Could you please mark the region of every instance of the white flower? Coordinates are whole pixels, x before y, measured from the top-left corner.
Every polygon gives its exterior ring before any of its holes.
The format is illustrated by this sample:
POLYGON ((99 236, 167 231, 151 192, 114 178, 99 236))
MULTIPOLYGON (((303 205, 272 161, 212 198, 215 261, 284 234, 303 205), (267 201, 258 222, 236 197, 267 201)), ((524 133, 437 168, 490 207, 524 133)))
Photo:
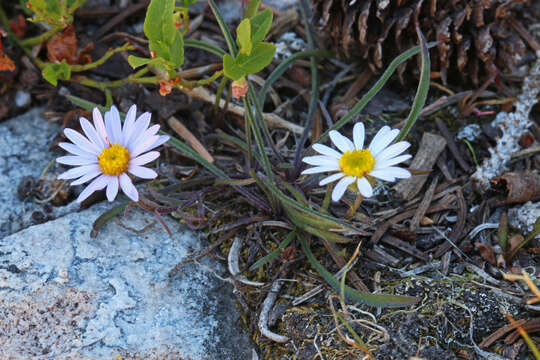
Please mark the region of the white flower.
POLYGON ((320 186, 339 180, 332 193, 332 201, 339 201, 349 186, 356 182, 358 190, 362 196, 370 198, 373 194, 373 189, 369 178, 376 178, 387 181, 393 181, 397 178, 408 178, 412 175, 408 170, 393 166, 410 158, 409 154, 401 155, 411 144, 403 141, 390 145, 399 134, 399 130, 385 126, 378 131, 367 149, 364 149, 365 130, 363 123, 356 123, 353 129, 353 142, 334 130, 329 133, 331 140, 341 153, 327 146, 320 144, 314 144, 312 148, 322 155, 304 157, 302 161, 308 164, 317 166, 303 170, 302 174, 311 174, 327 172, 338 172, 323 179, 319 182, 320 186))
POLYGON ((63 142, 58 145, 73 155, 59 157, 56 161, 63 164, 77 166, 57 176, 61 179, 76 179, 71 185, 79 185, 94 180, 81 192, 76 202, 81 202, 96 191, 106 188, 107 199, 112 202, 117 195, 119 187, 132 201, 138 201, 138 193, 127 173, 146 179, 152 179, 157 177, 157 172, 142 166, 158 158, 160 154, 156 151, 149 151, 167 142, 170 137, 156 135, 161 126, 155 125, 149 127, 151 115, 148 111, 136 119, 136 105, 132 105, 125 118, 124 126, 122 127, 119 113, 115 106, 105 113, 105 123, 100 112, 97 108, 93 109, 93 126, 87 119, 80 117, 80 123, 85 136, 73 129, 65 128, 64 133, 72 143, 63 142))

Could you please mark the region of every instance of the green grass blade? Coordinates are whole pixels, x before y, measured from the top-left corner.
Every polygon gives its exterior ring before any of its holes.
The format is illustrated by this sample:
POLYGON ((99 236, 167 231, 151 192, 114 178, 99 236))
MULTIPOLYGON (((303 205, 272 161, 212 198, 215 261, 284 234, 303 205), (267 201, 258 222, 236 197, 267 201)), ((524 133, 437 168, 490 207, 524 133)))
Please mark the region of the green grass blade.
POLYGON ((189 39, 185 39, 184 42, 184 46, 187 47, 191 47, 200 49, 206 51, 215 55, 221 58, 226 54, 226 51, 218 47, 202 41, 189 39))
POLYGON ((225 172, 206 160, 194 150, 189 146, 178 139, 171 136, 167 143, 187 155, 200 164, 206 168, 218 178, 229 178, 225 172))
POLYGON ((395 141, 396 142, 403 140, 414 125, 418 118, 424 106, 426 101, 430 83, 430 58, 427 43, 420 29, 417 27, 416 31, 420 42, 421 52, 421 74, 419 83, 415 97, 410 112, 404 125, 395 141))
MULTIPOLYGON (((319 80, 316 57, 312 55, 310 59, 311 79, 311 91, 307 117, 306 116, 306 121, 303 125, 304 129, 300 138, 297 143, 293 162, 294 172, 293 178, 295 178, 299 175, 301 156, 304 152, 304 147, 314 123, 319 101, 319 80)), ((310 8, 306 0, 300 0, 300 8, 305 27, 306 34, 308 42, 308 47, 310 50, 314 50, 314 44, 311 24, 308 13, 310 8)))
POLYGON ((349 243, 353 240, 333 232, 326 230, 321 222, 316 220, 309 217, 304 217, 295 210, 288 207, 284 207, 287 214, 292 222, 298 227, 305 231, 322 239, 326 240, 331 243, 349 243))
POLYGON ((108 210, 103 213, 94 221, 91 232, 90 236, 93 238, 97 237, 100 228, 102 227, 113 218, 118 215, 125 211, 126 207, 131 203, 127 202, 129 203, 124 203, 116 206, 108 210))
MULTIPOLYGON (((420 299, 415 297, 403 296, 387 295, 373 294, 366 292, 359 292, 345 285, 344 292, 346 297, 352 301, 357 301, 371 306, 382 307, 403 307, 412 305, 417 303, 420 299)), ((298 239, 306 256, 311 264, 316 270, 328 283, 336 292, 340 292, 340 285, 338 280, 316 260, 304 236, 297 234, 298 239)))
MULTIPOLYGON (((237 137, 229 135, 224 133, 221 133, 217 135, 218 138, 223 140, 224 141, 233 143, 235 145, 245 152, 247 152, 247 146, 245 142, 241 139, 237 137)), ((262 159, 258 153, 254 153, 253 155, 258 162, 262 163, 262 159)))
MULTIPOLYGON (((330 131, 339 129, 361 112, 367 104, 383 87, 400 64, 404 62, 421 51, 421 46, 415 46, 396 57, 390 64, 378 81, 375 84, 347 114, 330 128, 325 131, 314 143, 318 143, 326 140, 330 131)), ((437 45, 436 42, 426 44, 430 47, 437 45)))
MULTIPOLYGON (((359 344, 364 347, 363 351, 367 351, 370 356, 371 354, 363 341, 346 320, 342 315, 335 310, 331 309, 332 312, 337 318, 347 329, 353 336, 357 342, 359 344)), ((372 358, 371 356, 370 359, 372 358)))
POLYGON ((267 154, 265 150, 264 145, 261 134, 259 128, 255 122, 254 117, 252 112, 252 108, 250 103, 248 97, 244 97, 243 100, 245 111, 245 116, 246 122, 253 132, 254 138, 261 157, 262 161, 261 165, 265 171, 267 177, 272 181, 274 181, 274 175, 272 171, 270 162, 267 154))
POLYGON ((255 270, 260 267, 267 263, 271 260, 278 256, 281 252, 281 250, 288 246, 297 234, 294 232, 290 232, 286 237, 280 244, 278 248, 274 250, 267 255, 255 262, 249 269, 250 271, 255 270))
POLYGON ((264 101, 270 88, 296 60, 313 56, 324 57, 330 57, 334 55, 330 52, 321 50, 310 50, 296 53, 290 57, 282 61, 267 78, 258 95, 258 99, 260 104, 264 104, 264 101))
POLYGON ((70 95, 66 95, 66 96, 74 105, 79 106, 79 107, 88 111, 91 111, 96 107, 102 112, 109 110, 105 107, 95 103, 86 100, 76 96, 70 95))
POLYGON ((255 110, 255 121, 256 125, 262 129, 263 135, 267 143, 270 147, 275 155, 278 159, 278 161, 283 162, 282 158, 278 151, 270 134, 270 132, 266 123, 264 120, 262 110, 261 104, 258 99, 255 93, 252 82, 248 79, 249 92, 248 93, 249 101, 254 104, 255 110))
POLYGON ((237 55, 237 49, 236 44, 230 32, 228 27, 219 10, 219 9, 213 0, 208 0, 209 5, 216 19, 226 41, 231 56, 236 57, 237 55))

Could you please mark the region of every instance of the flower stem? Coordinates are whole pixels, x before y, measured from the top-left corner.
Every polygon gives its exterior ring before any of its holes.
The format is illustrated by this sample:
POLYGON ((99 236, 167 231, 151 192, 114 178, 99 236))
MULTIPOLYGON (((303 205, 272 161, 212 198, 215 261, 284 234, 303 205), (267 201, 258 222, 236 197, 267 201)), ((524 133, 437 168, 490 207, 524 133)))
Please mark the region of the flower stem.
POLYGON ((360 192, 357 192, 357 195, 354 202, 349 209, 345 217, 347 220, 351 220, 353 218, 357 211, 363 199, 363 197, 360 192))

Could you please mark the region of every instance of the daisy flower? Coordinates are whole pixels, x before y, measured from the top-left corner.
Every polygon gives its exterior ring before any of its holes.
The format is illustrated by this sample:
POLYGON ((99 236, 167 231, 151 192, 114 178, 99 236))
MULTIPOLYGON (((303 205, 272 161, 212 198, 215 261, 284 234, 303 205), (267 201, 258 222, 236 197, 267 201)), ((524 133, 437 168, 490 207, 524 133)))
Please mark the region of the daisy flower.
POLYGON ((118 193, 119 187, 132 201, 139 201, 138 193, 128 174, 145 179, 152 179, 158 177, 156 172, 143 166, 159 157, 159 151, 150 151, 168 141, 169 137, 156 135, 161 126, 155 125, 149 127, 151 114, 146 112, 136 119, 136 105, 132 105, 127 114, 122 128, 119 112, 115 106, 105 113, 105 122, 98 108, 93 108, 93 125, 86 119, 81 117, 80 122, 84 135, 72 129, 64 128, 64 134, 72 143, 62 142, 58 145, 73 155, 63 156, 56 159, 57 163, 76 166, 58 176, 59 179, 69 180, 75 179, 70 185, 78 185, 91 181, 89 185, 82 191, 76 201, 80 203, 94 192, 106 188, 106 196, 109 201, 113 201, 118 193))
POLYGON ((314 144, 312 148, 322 155, 304 157, 301 161, 316 166, 305 170, 301 174, 313 174, 327 172, 338 172, 323 179, 319 182, 320 186, 339 180, 332 193, 332 201, 339 201, 348 187, 354 183, 362 196, 369 197, 373 196, 372 178, 377 178, 386 181, 393 181, 397 178, 409 178, 411 175, 409 171, 399 167, 393 166, 412 157, 408 154, 401 155, 411 144, 403 141, 390 145, 399 134, 399 130, 385 126, 379 130, 371 142, 368 148, 364 149, 365 130, 363 123, 356 123, 353 129, 353 142, 333 129, 329 134, 330 139, 340 152, 321 144, 314 144))

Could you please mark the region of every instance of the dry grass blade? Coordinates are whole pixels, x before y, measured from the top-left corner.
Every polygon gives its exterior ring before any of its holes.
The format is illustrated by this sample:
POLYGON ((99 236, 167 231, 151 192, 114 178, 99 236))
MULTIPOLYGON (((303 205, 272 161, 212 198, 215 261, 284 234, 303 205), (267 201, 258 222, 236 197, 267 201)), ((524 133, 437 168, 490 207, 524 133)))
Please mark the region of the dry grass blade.
POLYGON ((517 324, 515 320, 507 313, 503 313, 511 323, 518 331, 528 345, 536 360, 540 360, 540 352, 535 344, 527 333, 523 328, 521 325, 517 324))
POLYGON ((182 123, 182 122, 173 116, 168 119, 168 125, 183 139, 203 158, 210 163, 214 163, 214 159, 204 146, 182 123))
MULTIPOLYGON (((288 121, 272 113, 263 113, 263 118, 270 128, 280 128, 288 130, 296 134, 301 134, 303 131, 303 127, 288 121)), ((204 88, 200 87, 192 89, 183 88, 182 91, 188 95, 212 104, 216 103, 216 96, 204 88)), ((219 107, 235 114, 243 117, 245 112, 244 108, 238 105, 231 103, 227 104, 226 100, 220 99, 219 107)))
POLYGON ((506 280, 513 281, 521 281, 519 280, 526 282, 526 283, 530 290, 536 297, 527 301, 527 304, 530 305, 535 303, 540 302, 540 291, 538 288, 530 278, 528 274, 523 270, 522 271, 522 275, 508 274, 504 273, 502 274, 504 279, 506 280))
POLYGON ((361 339, 343 317, 343 316, 336 311, 333 304, 332 299, 339 297, 335 295, 331 295, 328 300, 329 305, 334 316, 334 320, 337 332, 341 339, 350 345, 363 351, 368 355, 370 359, 374 359, 374 358, 369 349, 365 345, 361 339), (341 321, 346 328, 352 333, 356 340, 350 338, 341 331, 340 325, 338 321, 341 321))

